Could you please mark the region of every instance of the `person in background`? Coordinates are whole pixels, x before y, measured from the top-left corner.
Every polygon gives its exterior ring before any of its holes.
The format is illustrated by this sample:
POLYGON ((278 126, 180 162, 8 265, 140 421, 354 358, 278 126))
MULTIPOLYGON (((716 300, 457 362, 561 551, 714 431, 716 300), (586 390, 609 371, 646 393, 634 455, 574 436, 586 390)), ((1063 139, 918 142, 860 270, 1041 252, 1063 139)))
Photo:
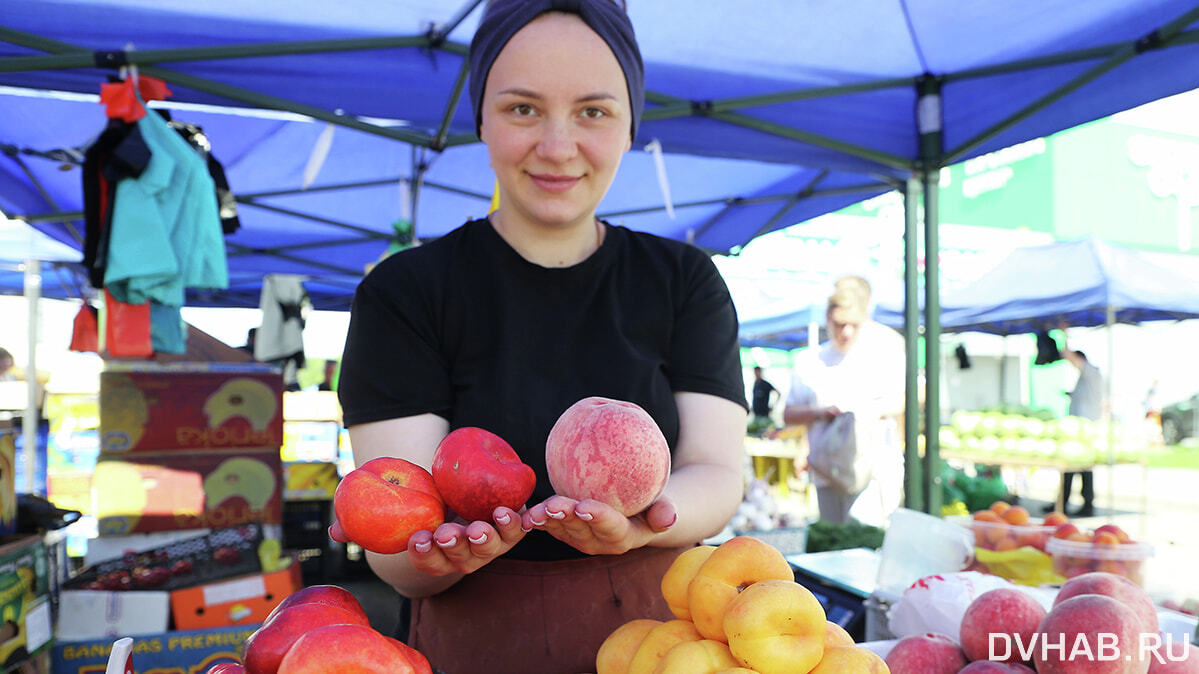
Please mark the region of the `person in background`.
POLYGON ((256 326, 248 329, 246 337, 246 341, 244 345, 237 348, 249 354, 251 358, 255 358, 255 345, 258 328, 256 326))
POLYGON ((0 381, 14 381, 16 378, 14 374, 13 369, 15 362, 13 357, 9 351, 0 346, 0 381))
MULTIPOLYGON (((406 552, 366 555, 374 572, 411 603, 397 602, 402 622, 396 633, 447 674, 560 673, 594 672, 596 652, 609 633, 632 618, 671 619, 659 582, 679 552, 722 530, 742 499, 746 409, 734 306, 710 256, 695 247, 600 221, 595 211, 636 135, 644 97, 644 72, 632 26, 622 7, 610 0, 493 0, 487 4, 468 53, 470 92, 477 126, 498 181, 499 208, 432 241, 392 254, 370 271, 356 291, 337 390, 357 465, 382 456, 400 457, 430 469, 437 445, 453 429, 478 426, 505 439, 538 476, 532 498, 524 509, 496 507, 488 521, 452 521, 411 535, 406 552), (545 464, 546 436, 564 410, 589 395, 613 398, 641 405, 661 429, 672 452, 671 474, 657 501, 630 518, 598 500, 577 501, 554 493, 545 464)), ((335 524, 329 535, 344 540, 335 524)))
MULTIPOLYGON (((1065 333, 1068 326, 1063 323, 1059 326, 1063 334, 1061 355, 1079 371, 1079 377, 1070 395, 1069 415, 1097 421, 1103 417, 1105 395, 1104 391, 1105 383, 1099 368, 1090 362, 1083 351, 1070 349, 1067 343, 1065 333)), ((1071 517, 1088 517, 1094 515, 1094 483, 1093 470, 1063 472, 1061 502, 1066 509, 1066 514, 1071 517), (1080 494, 1084 503, 1076 510, 1070 511, 1068 506, 1073 480, 1076 475, 1080 477, 1080 494)))
POLYGON ((768 432, 774 428, 774 423, 771 416, 773 406, 780 394, 778 390, 767 380, 763 376, 761 367, 753 367, 754 379, 751 408, 752 416, 749 427, 749 432, 756 435, 768 432))
POLYGON ((901 504, 903 483, 903 455, 897 420, 904 407, 905 377, 905 354, 903 336, 869 318, 870 286, 864 278, 847 276, 836 281, 826 309, 827 341, 817 348, 809 349, 797 361, 784 412, 784 423, 808 426, 809 446, 814 453, 828 446, 832 420, 845 412, 854 412, 859 453, 868 452, 870 456, 870 479, 858 493, 848 493, 809 464, 813 484, 816 489, 820 519, 835 523, 846 523, 850 518, 876 526, 884 526, 890 514, 901 504))
POLYGON ((332 391, 336 390, 334 386, 338 365, 338 361, 334 360, 326 360, 324 366, 324 379, 318 386, 318 390, 323 391, 332 391))

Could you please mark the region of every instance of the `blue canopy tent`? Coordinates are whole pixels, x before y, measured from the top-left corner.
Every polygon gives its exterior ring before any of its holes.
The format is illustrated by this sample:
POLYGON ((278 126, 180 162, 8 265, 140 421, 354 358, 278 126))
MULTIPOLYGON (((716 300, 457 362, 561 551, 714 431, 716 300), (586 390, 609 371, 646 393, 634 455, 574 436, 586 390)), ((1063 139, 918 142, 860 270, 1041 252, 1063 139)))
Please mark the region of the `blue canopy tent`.
MULTIPOLYGON (((808 166, 819 169, 784 201, 797 211, 772 204, 770 218, 744 217, 723 239, 712 226, 692 240, 711 250, 729 250, 758 234, 799 221, 804 198, 846 170, 885 180, 906 180, 905 196, 924 195, 925 246, 938 249, 935 175, 949 164, 1199 86, 1199 4, 1192 0, 1092 0, 1019 0, 995 7, 931 0, 812 4, 783 0, 694 4, 691 0, 635 0, 629 8, 647 59, 648 106, 637 147, 657 139, 667 152, 808 166)), ((469 107, 461 96, 465 73, 462 58, 482 0, 411 0, 326 3, 304 0, 216 3, 191 0, 0 0, 0 85, 92 93, 107 69, 129 62, 173 85, 176 101, 280 109, 437 152, 476 141, 469 107)), ((939 363, 939 288, 935 254, 925 270, 927 363, 939 363)), ((914 337, 916 319, 916 208, 908 199, 906 327, 914 337)), ((72 240, 60 209, 44 198, 42 205, 13 211, 63 240, 72 240)), ((927 491, 930 501, 915 506, 937 509, 934 470, 917 483, 916 424, 909 424, 909 496, 927 491)), ((915 338, 908 339, 909 417, 917 415, 915 338)), ((928 373, 928 427, 937 426, 938 376, 928 373)), ((319 248, 275 258, 285 267, 298 255, 328 261, 319 248)), ((418 151, 411 182, 422 184, 425 164, 418 151)), ((936 462, 937 440, 931 434, 925 461, 936 462)), ((5 141, 28 148, 19 138, 5 141)))
MULTIPOLYGON (((1125 323, 1135 324, 1150 321, 1199 318, 1199 276, 1193 256, 1174 254, 1168 263, 1162 253, 1149 253, 1091 238, 1086 238, 1044 245, 1016 248, 991 271, 942 298, 941 323, 943 332, 982 332, 1000 335, 1021 334, 1056 328, 1061 320, 1072 326, 1089 327, 1125 323)), ((902 320, 902 306, 880 306, 875 317, 889 325, 902 320)))

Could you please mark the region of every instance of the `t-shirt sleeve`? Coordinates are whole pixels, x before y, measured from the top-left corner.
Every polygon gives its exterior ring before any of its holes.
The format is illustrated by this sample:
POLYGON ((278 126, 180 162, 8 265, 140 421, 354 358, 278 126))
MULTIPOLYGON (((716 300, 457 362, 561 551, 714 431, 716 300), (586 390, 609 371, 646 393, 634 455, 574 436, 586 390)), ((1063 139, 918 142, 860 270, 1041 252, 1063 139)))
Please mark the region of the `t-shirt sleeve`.
POLYGON ((688 269, 688 278, 676 316, 667 366, 672 390, 711 394, 731 401, 747 409, 740 357, 737 316, 727 287, 709 258, 696 249, 693 263, 688 269))
POLYGON ((428 296, 414 290, 418 285, 404 282, 404 276, 394 265, 375 269, 360 285, 355 295, 340 372, 338 392, 345 426, 434 412, 448 418, 451 402, 451 383, 447 364, 437 344, 435 304, 428 296))

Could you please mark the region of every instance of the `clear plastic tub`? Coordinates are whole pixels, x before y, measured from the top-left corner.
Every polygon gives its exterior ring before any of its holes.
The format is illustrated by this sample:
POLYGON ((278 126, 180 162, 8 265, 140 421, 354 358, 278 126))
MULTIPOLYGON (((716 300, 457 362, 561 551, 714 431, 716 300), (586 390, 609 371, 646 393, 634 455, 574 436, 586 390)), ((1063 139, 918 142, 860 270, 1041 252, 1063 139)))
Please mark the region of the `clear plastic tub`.
POLYGON ((1086 573, 1097 571, 1114 573, 1128 578, 1143 586, 1146 561, 1154 555, 1154 550, 1151 544, 1137 542, 1109 544, 1099 544, 1055 538, 1051 538, 1047 545, 1047 551, 1052 555, 1054 571, 1068 579, 1086 573))
POLYGON ((968 525, 974 534, 976 547, 997 551, 1015 550, 1024 547, 1031 547, 1045 553, 1047 544, 1058 525, 1045 526, 1038 524, 1015 525, 1003 522, 995 522, 976 520, 971 520, 968 525))
POLYGON ((975 545, 975 561, 971 569, 999 576, 1020 584, 1031 585, 1060 582, 1062 578, 1054 572, 1050 555, 1045 551, 1048 542, 1058 525, 1046 525, 1035 523, 1016 525, 1005 522, 996 522, 963 517, 958 519, 958 523, 972 532, 975 545))

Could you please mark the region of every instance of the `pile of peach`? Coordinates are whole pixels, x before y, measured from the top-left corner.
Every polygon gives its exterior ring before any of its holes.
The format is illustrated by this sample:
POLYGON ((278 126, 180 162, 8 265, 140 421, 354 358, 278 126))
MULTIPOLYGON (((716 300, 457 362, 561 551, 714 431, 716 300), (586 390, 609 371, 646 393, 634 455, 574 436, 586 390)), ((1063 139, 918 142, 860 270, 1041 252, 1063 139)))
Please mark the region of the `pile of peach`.
POLYGON ((375 631, 354 595, 336 585, 319 585, 306 587, 284 598, 258 629, 247 638, 242 648, 243 657, 241 663, 225 663, 214 665, 205 674, 326 674, 334 672, 374 672, 392 674, 432 674, 432 668, 423 654, 399 641, 375 631))
POLYGON ((892 674, 1032 674, 1082 674, 1087 673, 1124 674, 1193 674, 1199 671, 1199 650, 1188 644, 1169 644, 1160 639, 1158 617, 1152 601, 1141 588, 1124 577, 1098 572, 1081 575, 1063 584, 1048 611, 1029 594, 1014 588, 999 588, 979 595, 964 612, 957 635, 926 633, 906 636, 898 641, 885 658, 892 674))
POLYGON ((996 501, 987 509, 973 513, 971 527, 974 533, 977 547, 998 551, 1014 550, 1028 546, 1045 553, 1048 540, 1058 527, 1069 522, 1066 516, 1056 512, 1047 515, 1042 524, 1031 523, 1029 512, 1024 507, 1011 505, 1002 501, 996 501))
POLYGON ((681 553, 661 579, 661 591, 675 619, 666 621, 645 618, 632 620, 614 630, 601 645, 596 660, 597 674, 827 674, 852 672, 883 674, 889 672, 884 661, 871 651, 856 646, 846 630, 827 620, 824 609, 812 593, 794 580, 794 573, 779 550, 752 537, 735 537, 718 546, 700 546, 681 553))

